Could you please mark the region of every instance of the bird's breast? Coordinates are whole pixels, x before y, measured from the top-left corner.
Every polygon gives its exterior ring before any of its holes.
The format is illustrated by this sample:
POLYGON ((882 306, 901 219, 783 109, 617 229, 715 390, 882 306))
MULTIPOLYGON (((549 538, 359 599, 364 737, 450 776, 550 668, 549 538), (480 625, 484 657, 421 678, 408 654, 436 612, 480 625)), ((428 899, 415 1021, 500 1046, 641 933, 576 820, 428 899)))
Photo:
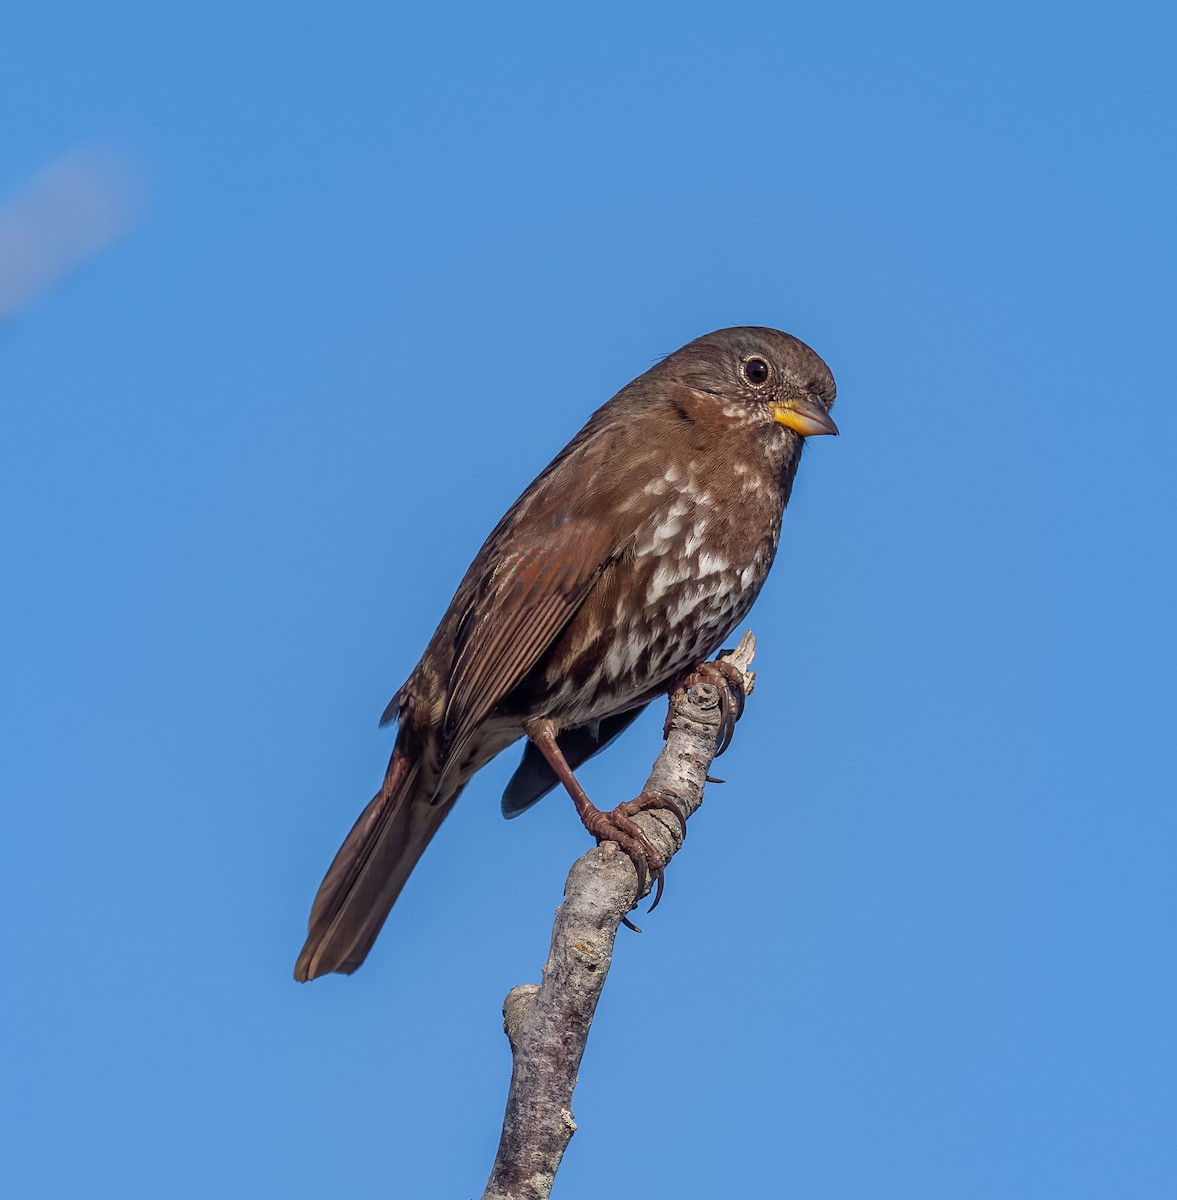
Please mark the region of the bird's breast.
POLYGON ((655 502, 621 555, 607 566, 597 584, 531 678, 529 705, 570 725, 583 724, 637 704, 716 651, 733 628, 745 617, 769 572, 779 537, 783 504, 778 491, 753 474, 730 470, 714 485, 685 469, 671 466, 645 486, 655 502))

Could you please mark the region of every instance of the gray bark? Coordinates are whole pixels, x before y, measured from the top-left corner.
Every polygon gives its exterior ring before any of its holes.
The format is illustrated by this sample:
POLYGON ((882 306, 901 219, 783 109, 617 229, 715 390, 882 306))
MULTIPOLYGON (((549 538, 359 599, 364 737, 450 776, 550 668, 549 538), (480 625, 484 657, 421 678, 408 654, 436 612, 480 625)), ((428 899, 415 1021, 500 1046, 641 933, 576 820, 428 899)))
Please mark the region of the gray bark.
MULTIPOLYGON (((513 1068, 500 1145, 483 1200, 547 1200, 561 1159, 576 1129, 571 1108, 572 1095, 594 1013, 611 964, 614 941, 621 920, 640 899, 636 871, 627 855, 609 841, 587 852, 573 864, 566 883, 564 904, 557 910, 550 952, 540 984, 514 987, 504 1002, 504 1028, 511 1044, 513 1068)), ((720 718, 720 696, 717 687, 700 683, 685 693, 680 689, 671 699, 668 738, 643 789, 672 796, 688 817, 698 809, 715 751, 720 718)), ((681 847, 681 831, 673 815, 655 809, 634 818, 657 849, 670 857, 681 847)), ((755 637, 747 632, 736 650, 720 656, 743 672, 746 694, 752 691, 754 676, 748 669, 755 650, 755 637)))

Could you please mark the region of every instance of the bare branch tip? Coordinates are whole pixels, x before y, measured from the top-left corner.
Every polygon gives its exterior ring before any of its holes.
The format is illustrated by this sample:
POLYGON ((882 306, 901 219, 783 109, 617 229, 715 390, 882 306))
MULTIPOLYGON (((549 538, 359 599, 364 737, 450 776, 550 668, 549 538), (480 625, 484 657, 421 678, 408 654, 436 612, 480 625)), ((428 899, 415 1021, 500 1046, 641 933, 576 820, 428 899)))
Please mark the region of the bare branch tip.
POLYGON ((755 682, 755 673, 750 670, 750 665, 755 656, 757 641, 753 631, 749 630, 744 633, 735 649, 724 653, 720 657, 721 661, 727 662, 736 668, 744 678, 744 690, 746 695, 753 693, 755 682))

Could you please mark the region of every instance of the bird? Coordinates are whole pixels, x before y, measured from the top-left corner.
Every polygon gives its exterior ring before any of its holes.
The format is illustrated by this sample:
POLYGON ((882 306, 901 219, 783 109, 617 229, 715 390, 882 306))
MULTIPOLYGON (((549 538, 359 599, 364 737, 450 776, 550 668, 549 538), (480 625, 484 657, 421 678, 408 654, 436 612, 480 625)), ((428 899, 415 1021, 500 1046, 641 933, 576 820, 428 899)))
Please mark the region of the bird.
POLYGON ((502 812, 513 818, 563 782, 587 830, 599 840, 615 840, 633 860, 641 883, 644 869, 661 881, 663 861, 631 819, 636 810, 675 806, 664 798, 640 796, 603 812, 595 807, 575 778, 575 769, 614 740, 653 699, 671 690, 709 658, 744 619, 761 589, 777 552, 783 517, 806 438, 839 433, 830 413, 837 389, 829 367, 807 344, 781 330, 744 325, 710 332, 666 356, 607 401, 508 509, 477 553, 415 669, 387 705, 380 724, 398 726, 385 780, 342 843, 316 895, 294 974, 298 981, 355 971, 364 961, 406 880, 473 774, 510 745, 526 738, 523 756, 502 797, 502 812))

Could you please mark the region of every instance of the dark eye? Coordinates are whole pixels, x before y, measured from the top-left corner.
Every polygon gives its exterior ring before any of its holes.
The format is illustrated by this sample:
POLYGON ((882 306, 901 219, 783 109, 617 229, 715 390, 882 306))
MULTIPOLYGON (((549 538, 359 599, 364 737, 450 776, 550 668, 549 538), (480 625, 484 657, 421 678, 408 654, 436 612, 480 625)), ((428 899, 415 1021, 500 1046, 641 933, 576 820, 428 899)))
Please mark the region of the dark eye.
POLYGON ((769 379, 770 369, 768 363, 760 357, 752 357, 743 363, 742 372, 745 379, 750 385, 757 387, 762 385, 769 379))

